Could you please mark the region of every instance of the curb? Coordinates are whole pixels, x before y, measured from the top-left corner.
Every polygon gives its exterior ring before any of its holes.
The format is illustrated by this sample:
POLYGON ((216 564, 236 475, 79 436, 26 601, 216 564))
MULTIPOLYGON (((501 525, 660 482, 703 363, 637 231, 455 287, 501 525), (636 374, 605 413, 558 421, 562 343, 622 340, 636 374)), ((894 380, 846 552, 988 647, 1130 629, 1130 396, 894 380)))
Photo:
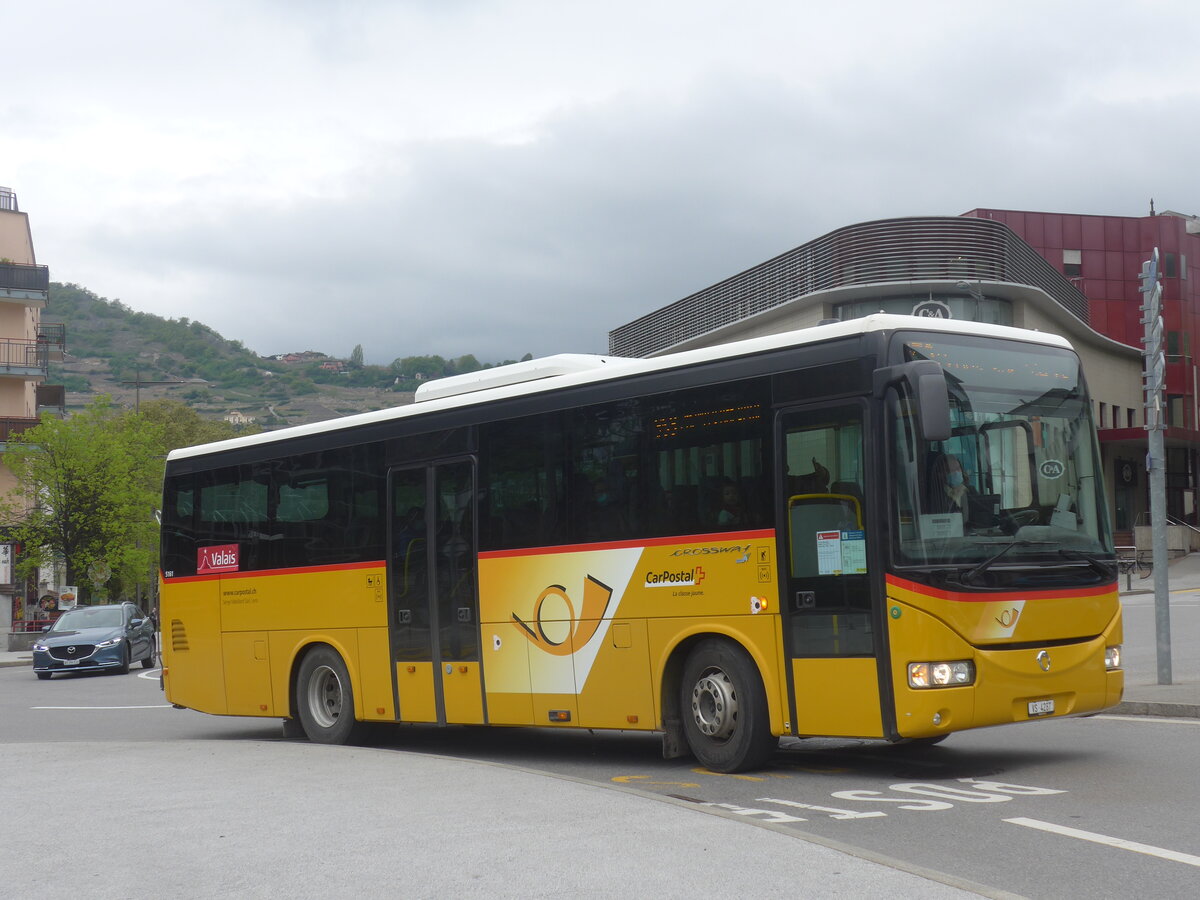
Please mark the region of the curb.
POLYGON ((1124 701, 1106 712, 1112 714, 1180 718, 1200 718, 1200 704, 1177 703, 1156 701, 1124 701))
POLYGON ((0 661, 0 667, 15 667, 28 666, 32 664, 32 657, 14 661, 0 661))

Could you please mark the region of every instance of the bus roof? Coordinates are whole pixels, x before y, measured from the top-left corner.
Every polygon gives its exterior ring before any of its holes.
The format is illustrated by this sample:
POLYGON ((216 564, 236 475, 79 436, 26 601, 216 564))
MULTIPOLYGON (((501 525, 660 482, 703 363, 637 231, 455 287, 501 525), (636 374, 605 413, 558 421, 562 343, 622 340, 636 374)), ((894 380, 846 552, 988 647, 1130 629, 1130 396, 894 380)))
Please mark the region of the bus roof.
POLYGON ((1057 334, 957 320, 884 314, 873 315, 648 358, 605 357, 580 354, 563 354, 433 381, 419 391, 416 403, 173 450, 168 454, 168 461, 254 446, 446 410, 596 382, 685 367, 718 360, 735 358, 874 332, 910 329, 992 337, 1071 349, 1070 342, 1057 334))

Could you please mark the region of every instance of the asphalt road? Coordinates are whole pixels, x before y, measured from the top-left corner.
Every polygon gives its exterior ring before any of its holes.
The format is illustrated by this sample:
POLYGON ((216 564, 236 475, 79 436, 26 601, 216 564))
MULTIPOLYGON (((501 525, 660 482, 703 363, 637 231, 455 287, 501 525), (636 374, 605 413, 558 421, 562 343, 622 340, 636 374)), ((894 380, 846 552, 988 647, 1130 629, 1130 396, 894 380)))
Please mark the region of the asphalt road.
MULTIPOLYGON (((234 838, 254 832, 253 812, 269 811, 280 822, 315 808, 343 835, 357 826, 392 864, 407 857, 403 827, 386 835, 366 821, 349 822, 338 800, 346 791, 394 786, 419 765, 460 766, 463 759, 476 765, 449 773, 448 789, 424 802, 415 824, 461 839, 461 861, 468 870, 496 801, 482 799, 493 763, 519 770, 520 788, 499 821, 507 823, 559 801, 565 779, 592 792, 572 799, 582 817, 614 816, 601 847, 573 846, 564 855, 539 844, 513 846, 478 863, 482 873, 518 869, 543 873, 548 893, 589 893, 587 886, 665 893, 642 873, 662 848, 620 845, 621 822, 670 814, 663 839, 683 854, 689 841, 711 870, 697 869, 694 884, 673 882, 666 895, 724 890, 732 882, 752 891, 755 872, 780 874, 799 861, 797 837, 851 850, 857 859, 896 861, 896 871, 857 872, 842 890, 798 888, 796 896, 883 893, 947 897, 955 886, 994 896, 1089 898, 1151 892, 1156 897, 1192 897, 1200 880, 1200 836, 1196 809, 1200 794, 1200 721, 1099 716, 961 733, 932 748, 894 747, 866 741, 785 741, 768 770, 751 775, 719 776, 687 760, 662 761, 658 739, 647 735, 538 729, 378 728, 371 734, 369 750, 329 748, 282 740, 278 721, 212 717, 168 707, 150 673, 61 677, 42 683, 25 669, 0 669, 0 758, 4 758, 5 797, 33 803, 29 828, 40 847, 71 847, 107 839, 133 823, 161 837, 166 822, 211 820, 216 831, 194 845, 199 858, 159 873, 207 873, 211 890, 195 894, 176 888, 184 897, 248 891, 239 877, 254 860, 234 838), (147 821, 124 823, 114 809, 80 819, 77 811, 38 809, 33 784, 89 765, 97 782, 110 770, 121 789, 154 795, 147 821), (172 807, 172 783, 190 784, 198 768, 217 765, 229 773, 210 793, 211 810, 172 807), (912 877, 904 872, 931 875, 940 882, 882 883, 865 878, 912 877), (712 811, 725 814, 723 830, 708 831, 712 811), (587 866, 599 867, 603 880, 586 880, 587 866), (321 772, 338 773, 341 795, 321 772), (293 793, 312 802, 291 807, 293 793), (660 813, 646 796, 661 796, 660 813)), ((309 876, 288 891, 295 896, 329 896, 338 880, 309 876)), ((6 834, 0 854, 7 862, 22 858, 6 834)), ((494 892, 496 884, 479 874, 475 896, 494 892)), ((780 882, 758 882, 756 892, 770 897, 780 882)), ((815 876, 814 863, 805 857, 798 877, 815 876)), ((348 852, 343 850, 331 871, 342 871, 348 852)), ((404 795, 409 801, 423 785, 408 784, 404 795)), ((106 871, 99 853, 94 868, 106 871)))

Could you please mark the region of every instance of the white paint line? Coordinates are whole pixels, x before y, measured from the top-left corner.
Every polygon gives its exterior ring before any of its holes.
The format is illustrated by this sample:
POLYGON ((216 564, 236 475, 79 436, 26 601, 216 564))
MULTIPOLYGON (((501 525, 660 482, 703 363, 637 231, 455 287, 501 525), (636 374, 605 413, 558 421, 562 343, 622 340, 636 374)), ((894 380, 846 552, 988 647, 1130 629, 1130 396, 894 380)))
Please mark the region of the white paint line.
POLYGON ((112 710, 135 709, 152 709, 161 708, 168 709, 173 707, 169 704, 162 705, 128 706, 41 706, 30 707, 33 710, 112 710))
POLYGON ((1153 724, 1165 724, 1188 725, 1195 727, 1200 726, 1200 718, 1178 718, 1138 715, 1098 714, 1090 718, 1153 724))
POLYGON ((1027 818, 1013 818, 1003 820, 1006 822, 1109 846, 1157 857, 1163 859, 1200 867, 1200 856, 1183 853, 1136 842, 1027 818))

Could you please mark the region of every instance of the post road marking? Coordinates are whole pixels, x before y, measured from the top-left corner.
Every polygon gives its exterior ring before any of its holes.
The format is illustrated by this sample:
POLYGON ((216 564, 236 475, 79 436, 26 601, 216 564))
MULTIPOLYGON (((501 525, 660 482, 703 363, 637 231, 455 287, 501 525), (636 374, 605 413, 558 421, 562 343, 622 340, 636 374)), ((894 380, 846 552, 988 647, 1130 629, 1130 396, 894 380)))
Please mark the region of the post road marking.
POLYGON ((1200 868, 1200 856, 1170 850, 1119 838, 1022 817, 1003 820, 1006 822, 1036 829, 1144 854, 1171 861, 1180 862, 1200 868))

